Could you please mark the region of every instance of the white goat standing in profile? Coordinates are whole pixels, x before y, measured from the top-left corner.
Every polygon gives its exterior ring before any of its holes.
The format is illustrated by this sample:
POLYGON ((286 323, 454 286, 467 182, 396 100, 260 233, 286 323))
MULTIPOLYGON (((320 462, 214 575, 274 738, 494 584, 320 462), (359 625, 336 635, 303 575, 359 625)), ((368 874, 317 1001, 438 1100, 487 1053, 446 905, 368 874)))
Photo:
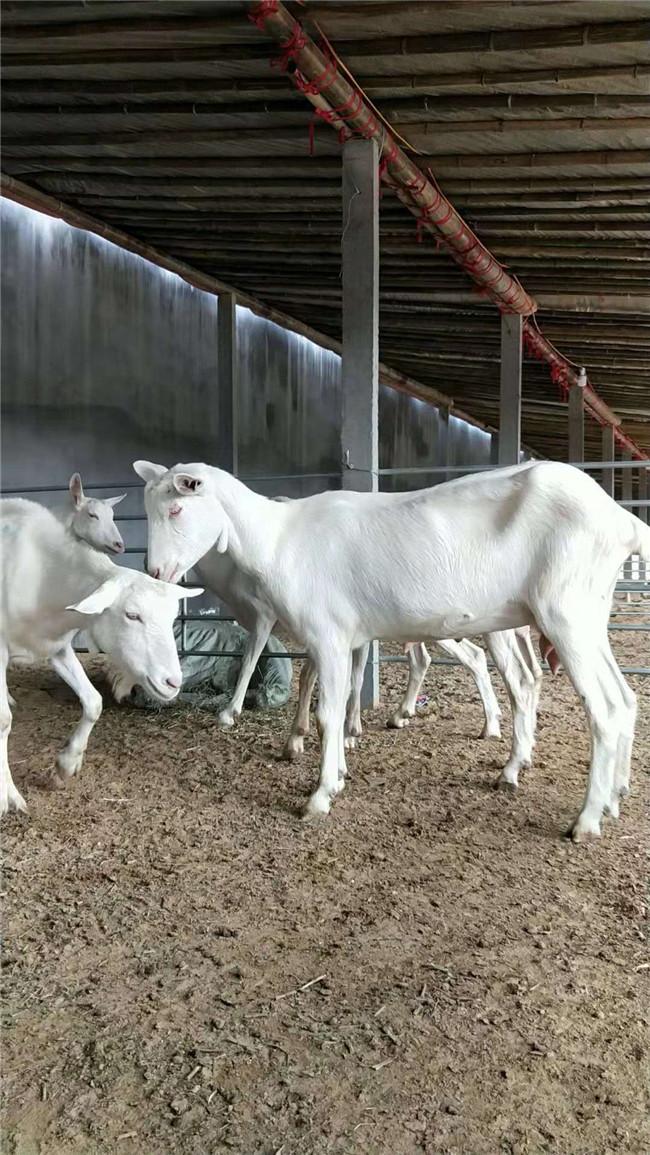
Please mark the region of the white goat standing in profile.
MULTIPOLYGON (((232 700, 219 714, 219 723, 230 727, 241 712, 249 683, 262 650, 276 622, 276 614, 253 575, 241 569, 229 554, 213 547, 192 567, 199 581, 229 605, 239 623, 250 633, 232 700)), ((536 719, 542 672, 532 648, 528 626, 517 630, 495 632, 485 639, 490 654, 504 682, 512 708, 513 744, 510 757, 501 774, 499 785, 508 789, 517 786, 519 770, 531 766, 535 741, 536 719)), ((482 738, 500 737, 500 708, 491 682, 484 650, 467 640, 439 639, 436 644, 468 669, 474 678, 482 702, 485 719, 482 738)), ((304 737, 310 730, 310 703, 317 677, 315 664, 308 659, 301 670, 298 705, 284 749, 284 756, 290 761, 304 752, 304 737)), ((388 724, 396 728, 403 728, 416 713, 417 697, 430 664, 428 652, 424 643, 414 642, 408 646, 409 677, 404 697, 388 724)), ((352 749, 361 733, 361 690, 368 649, 367 644, 354 651, 351 660, 351 687, 347 705, 345 725, 345 746, 352 749)), ((147 462, 136 462, 134 468, 144 481, 150 480, 152 471, 164 468, 147 462)), ((296 504, 287 498, 273 498, 274 503, 296 504)), ((345 495, 351 502, 361 495, 350 492, 345 495)))
MULTIPOLYGON (((246 692, 262 650, 275 624, 274 612, 257 589, 255 581, 250 575, 241 571, 229 556, 213 549, 193 567, 199 581, 233 609, 237 622, 250 633, 232 700, 219 712, 220 725, 232 726, 242 710, 246 692)), ((481 648, 468 641, 458 642, 444 640, 438 643, 443 650, 459 660, 471 673, 480 695, 485 717, 483 737, 500 737, 500 708, 490 680, 485 655, 481 648)), ((430 663, 430 659, 424 645, 409 646, 409 679, 404 697, 390 724, 401 729, 415 713, 416 699, 430 663)), ((310 667, 301 683, 301 694, 293 732, 296 742, 290 739, 285 752, 290 759, 301 752, 298 736, 307 732, 309 724, 309 706, 315 680, 315 672, 310 667)), ((352 670, 352 688, 347 716, 346 735, 352 740, 361 734, 359 698, 365 660, 362 655, 357 655, 352 670)))
POLYGON ((621 563, 634 551, 650 561, 650 529, 606 495, 595 482, 573 467, 551 462, 532 462, 458 480, 416 493, 358 495, 333 492, 282 505, 255 494, 229 474, 201 463, 166 468, 139 462, 136 469, 150 472, 144 496, 149 520, 149 566, 162 580, 176 581, 213 547, 231 555, 236 564, 253 578, 276 618, 304 643, 315 663, 320 685, 318 718, 322 736, 320 784, 308 802, 308 814, 327 814, 333 797, 343 788, 346 771, 343 728, 352 650, 375 638, 401 640, 460 637, 537 624, 544 641, 552 644, 585 707, 592 739, 589 783, 583 806, 571 829, 574 839, 599 834, 602 812, 617 816, 620 797, 628 791, 637 702, 612 656, 607 630, 613 590, 621 563))
POLYGON ((102 698, 89 680, 71 644, 76 633, 83 628, 89 631, 96 645, 110 657, 116 698, 126 697, 135 683, 143 686, 148 694, 164 702, 177 696, 181 685, 181 670, 172 629, 180 598, 202 594, 201 589, 189 590, 156 581, 142 573, 116 566, 104 555, 75 540, 50 511, 35 503, 16 498, 0 501, 0 526, 3 560, 0 611, 0 815, 10 809, 25 810, 25 802, 13 782, 8 763, 8 742, 12 719, 6 681, 7 663, 14 656, 48 659, 54 669, 80 698, 83 711, 82 720, 57 758, 57 768, 64 779, 76 773, 81 765, 89 736, 102 711, 102 698))

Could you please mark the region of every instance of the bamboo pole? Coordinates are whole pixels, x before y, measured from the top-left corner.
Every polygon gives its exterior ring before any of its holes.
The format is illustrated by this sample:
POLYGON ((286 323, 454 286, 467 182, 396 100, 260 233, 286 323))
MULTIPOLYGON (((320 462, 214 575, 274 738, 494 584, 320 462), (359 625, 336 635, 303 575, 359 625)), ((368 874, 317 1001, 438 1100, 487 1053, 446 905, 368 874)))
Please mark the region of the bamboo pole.
POLYGON ((337 129, 341 138, 346 140, 355 131, 362 136, 379 141, 383 179, 396 189, 410 211, 417 216, 419 227, 438 234, 445 242, 450 256, 467 271, 494 301, 509 311, 529 315, 536 310, 536 303, 483 245, 443 194, 406 155, 391 132, 376 118, 360 92, 349 83, 336 66, 314 43, 280 2, 251 4, 251 17, 258 26, 279 41, 289 64, 289 56, 295 61, 299 87, 316 110, 337 129))

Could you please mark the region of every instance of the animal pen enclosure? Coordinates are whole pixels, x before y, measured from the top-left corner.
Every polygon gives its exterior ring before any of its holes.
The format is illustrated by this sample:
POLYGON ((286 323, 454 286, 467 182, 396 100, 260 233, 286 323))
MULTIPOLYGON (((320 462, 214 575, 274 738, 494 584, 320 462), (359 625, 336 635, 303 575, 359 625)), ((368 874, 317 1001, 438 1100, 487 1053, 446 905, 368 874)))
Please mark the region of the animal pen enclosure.
MULTIPOLYGON (((233 471, 259 494, 303 498, 325 489, 406 490, 537 457, 580 463, 622 504, 647 521, 650 412, 648 373, 649 6, 641 0, 562 3, 308 3, 123 0, 28 2, 3 3, 2 491, 61 507, 73 470, 95 496, 128 493, 116 513, 129 567, 143 568, 146 544, 142 491, 132 460, 213 462, 233 471)), ((581 1153, 648 1151, 647 1082, 650 1043, 647 905, 650 736, 650 584, 643 559, 631 558, 621 572, 610 624, 611 647, 639 700, 632 793, 599 842, 578 847, 560 838, 583 790, 589 751, 578 700, 564 674, 543 677, 535 760, 514 797, 491 789, 510 742, 479 738, 482 714, 467 672, 438 654, 408 730, 385 729, 405 686, 404 652, 388 640, 371 654, 364 687, 364 736, 349 755, 350 783, 325 824, 301 824, 296 807, 315 776, 317 738, 290 767, 279 759, 289 720, 286 711, 246 711, 230 731, 213 714, 178 704, 158 713, 112 704, 102 657, 83 658, 106 701, 81 774, 56 794, 44 787, 56 753, 78 715, 78 702, 42 663, 9 671, 15 707, 10 759, 30 813, 2 819, 6 908, 3 1144, 15 1155, 103 1155, 108 1152, 267 1155, 581 1153)), ((189 602, 187 619, 233 616, 222 598, 189 602)), ((303 654, 302 640, 280 631, 290 656, 303 654)), ((506 734, 510 705, 497 685, 506 734)))

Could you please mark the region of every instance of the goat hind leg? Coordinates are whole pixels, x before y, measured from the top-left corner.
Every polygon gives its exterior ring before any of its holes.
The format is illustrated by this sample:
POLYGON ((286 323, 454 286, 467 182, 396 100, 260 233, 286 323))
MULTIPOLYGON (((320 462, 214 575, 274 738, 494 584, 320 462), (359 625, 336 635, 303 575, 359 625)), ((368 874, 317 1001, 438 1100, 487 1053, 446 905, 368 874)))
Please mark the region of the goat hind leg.
POLYGON ((321 744, 320 775, 318 787, 309 798, 305 810, 305 817, 315 817, 329 813, 332 798, 343 788, 345 773, 343 734, 345 707, 350 681, 350 667, 351 657, 349 645, 333 645, 329 638, 327 643, 315 656, 320 688, 317 714, 321 744))
POLYGON ((500 724, 501 712, 491 680, 484 651, 466 638, 458 642, 446 640, 437 643, 439 647, 456 658, 464 666, 468 669, 474 680, 481 699, 485 718, 484 727, 481 734, 481 738, 501 738, 500 724))
POLYGON ((611 797, 604 811, 609 817, 618 818, 620 799, 628 795, 631 772, 631 762, 637 711, 637 701, 636 696, 624 678, 608 644, 606 655, 607 664, 612 676, 611 691, 616 687, 618 691, 618 700, 614 700, 608 693, 609 687, 607 681, 602 688, 607 695, 618 726, 618 737, 614 771, 614 779, 611 797))
POLYGON ((499 788, 512 790, 517 789, 519 770, 532 765, 532 752, 534 743, 533 710, 535 687, 534 678, 522 656, 513 630, 494 632, 486 635, 486 644, 505 685, 511 705, 512 717, 512 743, 510 756, 496 783, 499 788))
POLYGON ((299 682, 299 695, 297 708, 292 723, 289 735, 286 741, 283 753, 283 759, 291 761, 304 754, 304 736, 309 733, 310 725, 310 704, 317 677, 316 667, 311 659, 307 659, 303 662, 299 682))
POLYGON ((409 719, 415 716, 418 696, 430 665, 431 660, 425 645, 421 643, 411 643, 407 648, 407 654, 409 666, 409 675, 406 689, 399 707, 386 723, 389 728, 403 728, 409 724, 409 719))
POLYGON ((548 615, 549 621, 543 623, 543 632, 551 641, 583 705, 591 734, 591 755, 588 784, 581 810, 567 832, 576 841, 600 836, 600 820, 612 797, 619 736, 619 720, 611 707, 618 689, 607 655, 609 647, 605 622, 600 636, 597 613, 580 615, 576 612, 558 621, 556 614, 548 615))
POLYGON ((350 690, 346 711, 344 746, 346 750, 354 749, 356 745, 356 739, 362 736, 361 705, 361 696, 365 671, 369 649, 369 644, 365 644, 352 651, 350 690))

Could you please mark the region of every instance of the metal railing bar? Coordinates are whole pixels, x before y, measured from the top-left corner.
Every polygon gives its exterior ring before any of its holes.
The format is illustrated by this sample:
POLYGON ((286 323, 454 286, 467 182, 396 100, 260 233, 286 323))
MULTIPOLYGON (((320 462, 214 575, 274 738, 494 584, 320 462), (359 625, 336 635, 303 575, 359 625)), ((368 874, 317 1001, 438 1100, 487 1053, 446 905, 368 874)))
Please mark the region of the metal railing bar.
MULTIPOLYGON (((337 472, 321 472, 292 474, 238 475, 238 479, 244 482, 260 482, 341 479, 342 470, 337 472)), ((27 486, 1 489, 3 494, 43 493, 68 493, 68 485, 41 485, 39 486, 27 486)), ((144 482, 140 480, 116 483, 110 482, 88 482, 84 480, 83 484, 84 490, 109 489, 144 489, 144 482)))
MULTIPOLYGON (((497 464, 486 463, 479 465, 435 465, 400 467, 380 467, 377 472, 379 476, 432 473, 447 474, 456 473, 467 474, 494 471, 503 467, 497 464)), ((245 482, 295 481, 321 479, 340 479, 343 470, 336 472, 322 472, 289 474, 239 475, 239 479, 245 482)), ((650 461, 616 459, 612 460, 571 462, 574 467, 584 470, 606 470, 650 469, 650 461)), ((2 494, 47 493, 68 492, 68 485, 42 485, 2 488, 2 494)), ((141 489, 145 484, 140 480, 118 482, 84 482, 84 490, 109 489, 141 489)))

